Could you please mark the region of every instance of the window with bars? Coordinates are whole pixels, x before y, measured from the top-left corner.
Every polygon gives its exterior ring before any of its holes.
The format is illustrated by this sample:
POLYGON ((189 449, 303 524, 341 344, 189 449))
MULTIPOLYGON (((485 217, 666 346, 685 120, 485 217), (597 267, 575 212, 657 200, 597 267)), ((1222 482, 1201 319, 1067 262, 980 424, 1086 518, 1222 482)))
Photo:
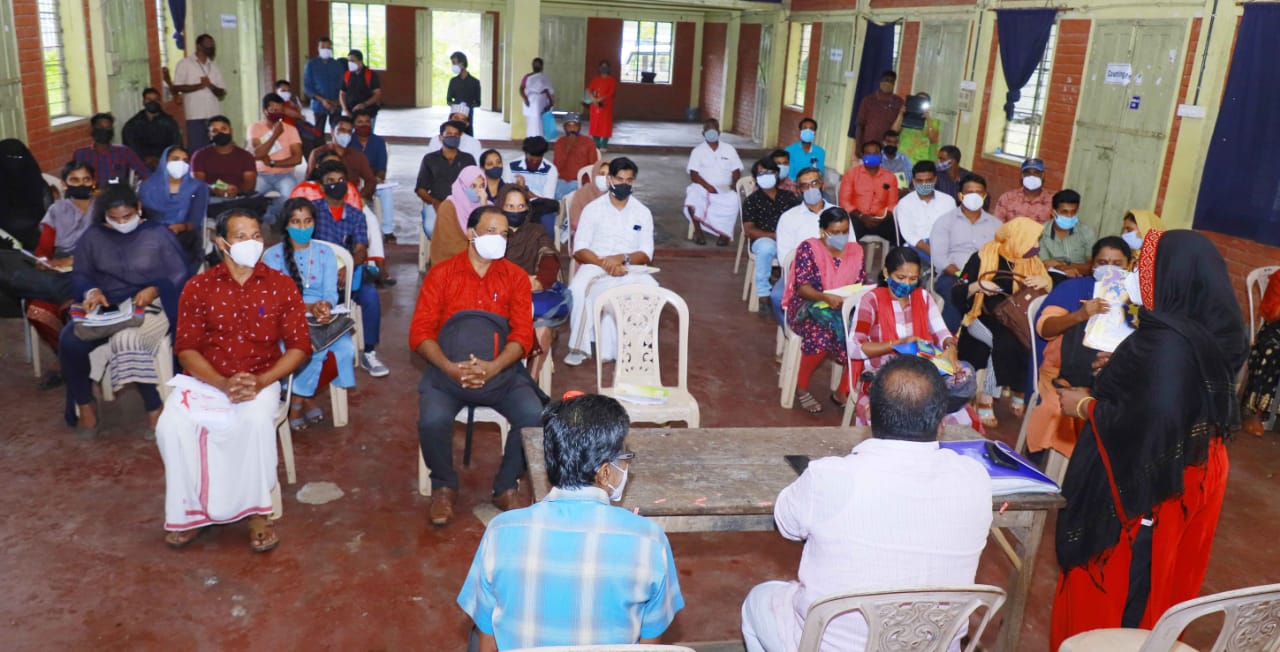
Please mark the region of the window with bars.
POLYGON ((50 119, 70 115, 70 97, 61 27, 59 0, 38 0, 38 17, 40 29, 42 49, 42 63, 44 71, 48 106, 50 119))
POLYGON ((787 98, 791 105, 804 108, 807 88, 812 29, 812 22, 800 25, 799 44, 796 58, 789 65, 789 71, 788 78, 794 80, 794 86, 787 98))
MULTIPOLYGON (((893 59, 891 68, 901 76, 901 72, 898 70, 899 66, 903 42, 903 24, 900 22, 894 24, 893 39, 893 59)), ((900 93, 909 93, 908 89, 900 89, 900 93)))
POLYGON ((672 84, 673 44, 674 23, 668 22, 643 21, 623 21, 623 29, 620 55, 621 69, 620 80, 624 82, 644 82, 644 73, 652 73, 652 83, 665 84, 672 84))
POLYGON ((1006 121, 1000 148, 997 153, 1020 160, 1035 157, 1038 152, 1048 96, 1052 62, 1056 45, 1057 25, 1052 28, 1042 57, 1032 77, 1022 89, 1021 99, 1015 103, 1013 117, 1006 121))
POLYGON ((167 0, 155 0, 160 62, 162 67, 169 67, 169 61, 168 40, 170 36, 170 31, 168 27, 167 12, 167 0))
POLYGON ((361 50, 365 65, 370 68, 386 69, 386 7, 382 5, 373 5, 357 3, 333 2, 331 6, 331 23, 330 34, 333 41, 335 56, 345 57, 345 53, 352 49, 361 50))

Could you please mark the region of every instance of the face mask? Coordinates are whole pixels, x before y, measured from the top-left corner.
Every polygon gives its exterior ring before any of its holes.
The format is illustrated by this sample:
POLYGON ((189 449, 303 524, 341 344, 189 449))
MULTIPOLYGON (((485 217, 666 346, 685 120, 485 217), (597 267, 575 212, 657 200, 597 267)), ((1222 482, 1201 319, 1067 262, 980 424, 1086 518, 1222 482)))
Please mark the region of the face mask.
POLYGON ((163 110, 159 102, 151 101, 144 104, 144 108, 147 113, 156 114, 160 113, 163 110))
POLYGON ((891 157, 896 157, 899 148, 895 145, 885 145, 882 151, 884 155, 891 157))
POLYGON ((318 53, 320 58, 324 60, 333 59, 333 48, 319 48, 318 53))
POLYGON ((523 225, 527 219, 529 212, 527 209, 523 211, 503 211, 507 218, 510 227, 517 228, 523 225))
POLYGON ((1101 281, 1104 277, 1117 271, 1125 271, 1121 268, 1114 265, 1100 265, 1093 270, 1093 275, 1096 280, 1101 281))
POLYGON ((598 68, 598 72, 603 75, 605 75, 609 74, 610 68, 607 66, 601 66, 598 68))
POLYGON ((468 200, 474 203, 478 203, 480 200, 478 192, 473 188, 467 185, 464 189, 464 193, 468 200))
POLYGON ((901 298, 907 298, 913 290, 917 287, 918 283, 905 283, 897 281, 891 277, 886 277, 887 285, 894 297, 901 298))
POLYGON ((217 146, 225 146, 231 143, 232 139, 231 133, 220 132, 215 134, 211 137, 211 141, 217 146))
POLYGON ((962 199, 962 203, 964 208, 970 211, 979 211, 984 206, 984 198, 979 193, 965 193, 962 199))
POLYGON ((486 234, 475 238, 474 243, 478 254, 486 260, 495 260, 503 258, 506 252, 507 242, 503 236, 496 234, 486 234))
POLYGON ((94 128, 92 131, 92 137, 95 142, 103 144, 109 144, 113 140, 114 134, 114 130, 110 128, 94 128))
POLYGON ((461 73, 462 69, 463 68, 459 65, 455 64, 451 66, 451 70, 454 75, 457 75, 461 73))
POLYGON ((631 184, 623 184, 619 183, 611 186, 611 190, 613 197, 621 201, 624 201, 630 197, 633 191, 633 188, 631 184))
POLYGON ((1066 230, 1071 230, 1078 224, 1078 216, 1066 216, 1055 214, 1054 217, 1056 227, 1066 230))
POLYGON ((817 188, 807 188, 803 193, 803 201, 809 205, 816 205, 822 203, 823 201, 821 190, 817 188))
POLYGON ((790 168, 789 164, 779 164, 779 177, 785 177, 789 176, 790 168))
POLYGON ((441 142, 444 148, 452 149, 456 149, 460 146, 461 140, 461 136, 454 136, 442 136, 441 142))
POLYGON ((718 130, 711 129, 703 133, 706 142, 711 143, 717 143, 719 140, 720 134, 718 130))
POLYGON ((622 500, 629 473, 629 467, 625 469, 617 466, 610 461, 610 466, 612 466, 623 474, 622 479, 617 486, 611 487, 609 497, 612 502, 619 502, 622 500))
POLYGON ((323 183, 324 194, 330 199, 335 200, 340 200, 345 197, 347 189, 347 184, 344 182, 323 183))
POLYGON ((880 166, 882 162, 882 156, 879 154, 870 154, 863 156, 862 160, 865 167, 875 168, 880 166))
POLYGON ((188 161, 180 160, 175 160, 166 162, 166 170, 170 177, 174 179, 179 179, 184 177, 188 172, 190 167, 188 161))
POLYGON ((926 197, 932 195, 935 189, 935 183, 915 183, 915 192, 921 197, 926 197))
POLYGON ((604 192, 608 190, 608 186, 607 177, 603 176, 597 176, 593 178, 593 182, 595 186, 599 191, 604 192))
POLYGON ((777 176, 771 173, 769 174, 762 174, 755 179, 758 187, 765 190, 773 189, 776 185, 777 181, 777 176))
POLYGON ((243 267, 254 267, 259 260, 263 252, 264 246, 263 242, 256 240, 246 240, 234 244, 229 247, 228 254, 232 261, 243 267))
POLYGON ((83 185, 81 186, 67 186, 65 192, 66 196, 72 199, 84 200, 92 197, 94 188, 89 185, 83 185))
POLYGON ((278 90, 277 93, 285 102, 289 102, 292 98, 291 92, 286 90, 278 90))
POLYGON ((800 131, 800 140, 805 143, 811 143, 814 141, 816 134, 815 130, 807 128, 800 131))
POLYGON ((368 138, 372 133, 372 125, 359 125, 355 127, 355 134, 362 138, 368 138))
POLYGON ((489 179, 494 180, 502 179, 503 171, 502 167, 495 167, 493 168, 489 168, 484 171, 485 176, 489 179))
POLYGON ((353 73, 359 72, 360 68, 360 64, 356 62, 352 61, 348 61, 348 70, 353 73))
POLYGON ((951 161, 947 160, 948 161, 938 161, 936 164, 936 169, 940 172, 949 170, 951 166, 951 161))
POLYGON ((308 245, 314 234, 314 226, 305 228, 297 227, 287 227, 287 231, 291 240, 295 243, 301 245, 308 245))
POLYGON ((848 245, 849 239, 848 233, 844 233, 840 234, 827 234, 826 240, 828 245, 833 248, 840 250, 842 250, 848 245))
POLYGON ((214 59, 216 56, 216 46, 212 47, 208 47, 206 50, 206 56, 211 59, 214 59))
POLYGON ((1022 177, 1022 184, 1025 189, 1029 191, 1035 191, 1040 189, 1043 185, 1043 181, 1040 177, 1033 175, 1022 177))
POLYGON ((335 143, 340 147, 347 147, 350 143, 352 136, 351 132, 337 132, 334 137, 335 143))
POLYGON ((1140 249, 1143 241, 1143 238, 1135 231, 1130 231, 1128 232, 1124 232, 1121 236, 1124 241, 1134 250, 1140 249))
POLYGON ((279 122, 283 119, 284 115, 282 112, 266 112, 266 118, 268 122, 273 123, 279 122))
POLYGON ((141 220, 140 215, 136 214, 127 221, 122 223, 111 220, 107 220, 108 224, 115 230, 122 234, 128 234, 134 231, 140 224, 141 220))
POLYGON ((1139 273, 1135 271, 1130 273, 1125 279, 1124 284, 1124 288, 1130 299, 1130 303, 1142 307, 1143 303, 1140 286, 1139 273))

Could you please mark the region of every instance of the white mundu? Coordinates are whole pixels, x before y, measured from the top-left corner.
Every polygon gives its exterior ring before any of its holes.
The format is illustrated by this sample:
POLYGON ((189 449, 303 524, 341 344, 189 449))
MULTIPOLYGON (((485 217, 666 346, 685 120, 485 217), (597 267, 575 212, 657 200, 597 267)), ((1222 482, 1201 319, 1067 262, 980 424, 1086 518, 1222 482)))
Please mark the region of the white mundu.
POLYGON ((692 217, 686 213, 686 217, 695 220, 718 236, 732 237, 738 216, 739 203, 733 184, 733 173, 744 169, 741 160, 734 147, 725 143, 718 143, 715 149, 705 142, 692 149, 686 172, 697 172, 702 179, 717 189, 716 193, 710 193, 700 184, 692 183, 687 187, 684 205, 694 208, 692 217))
MULTIPOLYGON (((589 250, 601 257, 642 252, 651 258, 654 250, 653 219, 650 210, 634 197, 629 198, 622 209, 615 208, 610 195, 604 195, 591 202, 583 209, 577 230, 573 238, 574 251, 589 250)), ((600 334, 594 334, 593 307, 599 294, 608 289, 629 284, 658 285, 652 275, 632 273, 616 277, 608 275, 602 267, 588 264, 579 266, 569 286, 572 298, 570 350, 589 352, 591 343, 597 340, 597 353, 604 361, 616 358, 617 344, 616 326, 611 315, 603 315, 600 334)))

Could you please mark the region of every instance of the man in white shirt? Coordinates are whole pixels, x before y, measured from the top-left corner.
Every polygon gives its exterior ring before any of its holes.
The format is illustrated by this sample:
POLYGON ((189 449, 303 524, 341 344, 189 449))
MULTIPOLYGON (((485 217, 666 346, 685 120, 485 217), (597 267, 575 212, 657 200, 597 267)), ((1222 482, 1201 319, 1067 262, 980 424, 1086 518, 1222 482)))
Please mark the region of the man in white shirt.
MULTIPOLYGON (((796 481, 781 491, 775 504, 775 520, 779 534, 805 544, 796 582, 770 581, 754 587, 742 607, 744 641, 748 652, 783 652, 797 649, 809 605, 832 594, 891 588, 972 584, 992 520, 991 481, 983 465, 937 445, 947 407, 947 390, 932 362, 913 356, 900 356, 882 366, 870 388, 872 438, 857 445, 848 456, 814 460, 796 481)), ((867 649, 866 621, 859 613, 839 616, 825 632, 822 649, 852 652, 867 649)))
MULTIPOLYGON (((464 131, 461 136, 461 140, 457 149, 471 155, 478 165, 482 162, 481 159, 484 148, 481 142, 473 136, 464 131)), ((449 121, 456 121, 471 126, 468 117, 469 111, 466 105, 452 105, 450 109, 449 121)), ((443 144, 441 138, 437 135, 432 137, 424 154, 428 154, 443 149, 443 144)))
POLYGON ((695 242, 705 245, 705 231, 717 237, 717 246, 726 246, 731 241, 739 212, 739 203, 735 188, 744 167, 734 146, 719 142, 720 134, 718 120, 710 119, 704 123, 703 134, 704 142, 693 149, 686 168, 692 180, 686 191, 684 206, 685 217, 694 225, 695 242))
POLYGON ((187 136, 187 150, 192 153, 210 143, 208 119, 221 114, 220 102, 226 95, 226 86, 220 70, 214 60, 216 53, 216 46, 213 36, 202 34, 196 38, 196 52, 180 60, 175 68, 171 86, 173 92, 182 96, 187 136))
POLYGON ((597 342, 597 354, 607 361, 616 358, 617 334, 613 318, 608 315, 602 316, 600 333, 594 333, 593 316, 595 299, 605 290, 623 285, 636 284, 658 286, 651 274, 630 271, 628 267, 648 265, 654 252, 654 231, 652 213, 638 200, 631 196, 638 169, 630 159, 622 157, 610 161, 608 175, 609 193, 591 202, 583 209, 573 241, 575 260, 580 264, 568 288, 573 298, 569 352, 564 361, 567 366, 577 366, 589 358, 592 341, 597 342))
POLYGON ((903 243, 916 249, 922 259, 923 267, 927 268, 930 264, 930 237, 933 226, 939 217, 955 209, 956 203, 953 197, 935 190, 937 175, 936 164, 932 161, 919 161, 912 168, 913 191, 899 199, 895 215, 903 243))
POLYGON ((520 93, 523 100, 523 110, 526 120, 526 137, 536 136, 545 137, 543 129, 542 115, 551 108, 554 103, 554 89, 549 79, 543 72, 543 60, 535 57, 532 61, 532 72, 524 76, 520 85, 520 93))
MULTIPOLYGON (((784 212, 779 219, 775 233, 777 259, 785 270, 789 267, 791 259, 800 243, 820 236, 819 215, 827 209, 836 206, 825 200, 823 193, 824 181, 822 172, 814 168, 807 168, 799 172, 796 184, 796 191, 801 195, 802 203, 784 212)), ((777 323, 783 324, 782 302, 787 279, 784 273, 774 285, 770 294, 770 303, 777 323)))
POLYGON ((503 168, 503 183, 508 184, 515 184, 526 188, 532 196, 531 209, 533 217, 541 223, 549 235, 554 233, 554 222, 559 210, 559 205, 555 198, 558 179, 558 170, 554 164, 545 157, 550 145, 543 136, 534 136, 523 139, 522 144, 523 157, 512 161, 503 168))

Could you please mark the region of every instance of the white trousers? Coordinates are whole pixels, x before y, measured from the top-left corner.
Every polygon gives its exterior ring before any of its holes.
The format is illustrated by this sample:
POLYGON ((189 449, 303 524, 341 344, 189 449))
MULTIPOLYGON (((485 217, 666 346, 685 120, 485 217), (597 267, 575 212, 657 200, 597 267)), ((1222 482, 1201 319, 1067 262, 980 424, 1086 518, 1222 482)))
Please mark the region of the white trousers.
POLYGON ((733 237, 739 212, 738 196, 734 191, 722 189, 712 195, 700 184, 693 183, 687 186, 684 205, 693 208, 693 215, 686 215, 687 218, 697 221, 705 229, 718 236, 733 237))

